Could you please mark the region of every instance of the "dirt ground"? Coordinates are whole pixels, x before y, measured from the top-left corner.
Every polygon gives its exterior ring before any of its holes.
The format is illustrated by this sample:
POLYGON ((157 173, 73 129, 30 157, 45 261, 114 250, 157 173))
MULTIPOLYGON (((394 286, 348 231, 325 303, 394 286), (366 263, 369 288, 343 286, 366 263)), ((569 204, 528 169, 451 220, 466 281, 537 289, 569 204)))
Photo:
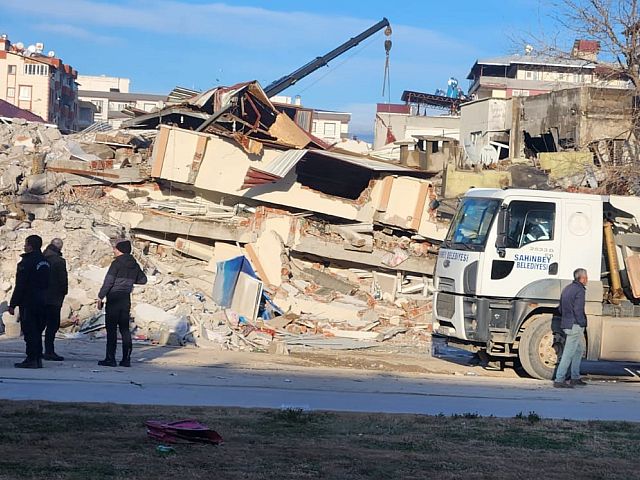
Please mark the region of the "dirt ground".
POLYGON ((542 477, 546 479, 622 479, 635 478, 640 464, 637 454, 637 444, 640 439, 640 425, 631 423, 555 421, 542 420, 534 413, 526 412, 517 419, 482 418, 469 414, 452 417, 430 416, 338 413, 183 407, 125 406, 106 404, 57 404, 41 402, 7 402, 0 404, 0 479, 125 479, 156 480, 160 478, 205 479, 297 479, 312 478, 335 479, 489 478, 497 479, 542 477), (174 420, 194 417, 219 432, 225 440, 222 446, 176 444, 174 453, 162 454, 156 451, 157 443, 147 438, 143 422, 148 419, 174 420))

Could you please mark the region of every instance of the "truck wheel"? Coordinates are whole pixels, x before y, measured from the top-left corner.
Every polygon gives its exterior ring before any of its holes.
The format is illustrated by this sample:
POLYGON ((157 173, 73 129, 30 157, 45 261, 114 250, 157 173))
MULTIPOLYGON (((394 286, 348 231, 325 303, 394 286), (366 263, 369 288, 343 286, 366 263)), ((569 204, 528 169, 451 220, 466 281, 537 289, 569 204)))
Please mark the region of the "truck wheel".
POLYGON ((528 323, 520 338, 518 355, 523 368, 530 376, 539 379, 551 380, 558 362, 562 354, 563 342, 559 341, 559 337, 554 332, 552 328, 552 316, 543 315, 536 317, 528 323))

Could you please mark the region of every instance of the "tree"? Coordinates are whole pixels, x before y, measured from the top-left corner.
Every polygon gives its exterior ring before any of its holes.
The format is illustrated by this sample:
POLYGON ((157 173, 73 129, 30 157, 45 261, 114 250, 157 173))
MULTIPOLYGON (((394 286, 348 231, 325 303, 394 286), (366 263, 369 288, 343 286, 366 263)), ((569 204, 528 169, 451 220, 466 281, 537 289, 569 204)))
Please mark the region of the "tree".
POLYGON ((615 156, 613 142, 601 142, 591 147, 595 157, 602 158, 602 153, 610 160, 605 162, 600 161, 599 187, 603 193, 640 194, 640 173, 637 168, 640 163, 640 150, 637 143, 640 138, 640 49, 640 23, 639 0, 549 0, 550 16, 556 23, 556 40, 552 42, 546 41, 536 42, 553 56, 564 58, 580 56, 576 51, 570 52, 566 42, 578 39, 597 42, 596 54, 591 58, 581 57, 596 64, 595 72, 601 84, 606 84, 608 80, 622 80, 630 83, 628 108, 631 114, 630 122, 627 127, 625 152, 626 160, 616 164, 612 160, 615 156))
POLYGON ((625 78, 631 82, 636 91, 640 92, 640 20, 638 8, 638 0, 558 0, 553 3, 553 17, 559 25, 574 35, 574 38, 586 38, 595 40, 600 43, 600 63, 602 67, 600 71, 605 75, 610 75, 625 78))

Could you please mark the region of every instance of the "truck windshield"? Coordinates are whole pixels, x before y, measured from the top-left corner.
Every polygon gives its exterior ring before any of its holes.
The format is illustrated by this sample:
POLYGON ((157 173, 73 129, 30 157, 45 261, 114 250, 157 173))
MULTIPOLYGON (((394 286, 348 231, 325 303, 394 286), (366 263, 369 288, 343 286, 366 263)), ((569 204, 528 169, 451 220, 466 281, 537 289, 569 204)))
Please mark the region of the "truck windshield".
POLYGON ((463 250, 483 251, 489 230, 499 208, 500 201, 493 199, 467 197, 462 199, 448 232, 443 246, 447 248, 463 250))

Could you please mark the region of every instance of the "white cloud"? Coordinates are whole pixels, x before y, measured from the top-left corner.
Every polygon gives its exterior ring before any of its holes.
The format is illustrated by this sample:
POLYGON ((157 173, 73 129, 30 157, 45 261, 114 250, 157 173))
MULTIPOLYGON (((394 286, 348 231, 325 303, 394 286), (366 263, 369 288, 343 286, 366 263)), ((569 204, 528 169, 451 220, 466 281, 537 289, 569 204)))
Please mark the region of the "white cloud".
MULTIPOLYGON (((29 0, 2 0, 2 8, 49 20, 53 18, 61 20, 66 24, 92 25, 113 28, 163 33, 170 37, 175 35, 213 39, 220 43, 259 50, 274 50, 279 49, 300 50, 312 45, 333 45, 372 25, 376 20, 330 15, 325 15, 295 11, 281 12, 264 8, 236 6, 222 3, 194 4, 171 0, 142 0, 113 4, 96 0, 29 0)), ((394 24, 394 40, 411 42, 416 48, 460 48, 459 41, 430 30, 394 24)))
POLYGON ((53 33, 73 38, 75 38, 93 42, 106 44, 118 42, 120 39, 116 37, 98 35, 83 28, 67 24, 41 23, 34 26, 35 30, 53 33))

